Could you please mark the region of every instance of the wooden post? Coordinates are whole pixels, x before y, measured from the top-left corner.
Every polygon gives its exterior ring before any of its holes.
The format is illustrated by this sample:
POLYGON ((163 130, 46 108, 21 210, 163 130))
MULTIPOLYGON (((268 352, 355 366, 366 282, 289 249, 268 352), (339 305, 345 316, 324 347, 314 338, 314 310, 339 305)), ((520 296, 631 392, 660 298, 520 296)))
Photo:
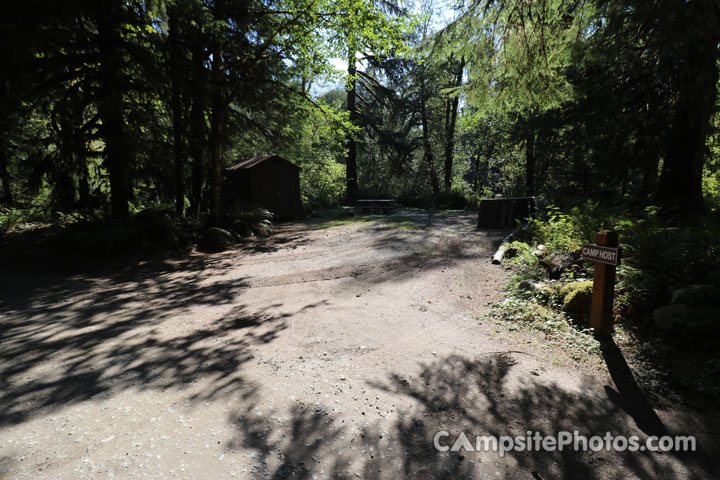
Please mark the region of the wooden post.
MULTIPOLYGON (((598 262, 594 262, 594 278, 589 326, 593 328, 597 336, 608 336, 612 333, 613 325, 613 306, 616 266, 598 262)), ((614 248, 618 248, 618 235, 616 231, 604 230, 596 233, 596 244, 602 246, 614 248)))

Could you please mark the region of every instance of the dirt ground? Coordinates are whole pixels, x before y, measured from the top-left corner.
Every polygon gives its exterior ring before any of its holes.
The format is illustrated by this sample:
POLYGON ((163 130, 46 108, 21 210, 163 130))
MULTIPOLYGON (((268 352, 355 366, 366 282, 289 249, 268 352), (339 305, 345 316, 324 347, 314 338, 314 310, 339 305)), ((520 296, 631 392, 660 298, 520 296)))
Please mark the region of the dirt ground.
POLYGON ((311 222, 280 225, 276 234, 215 255, 195 253, 185 258, 79 271, 48 265, 0 268, 0 479, 73 478, 308 478, 422 479, 427 478, 624 479, 718 478, 717 429, 709 419, 666 405, 650 408, 618 350, 607 349, 603 371, 548 362, 548 347, 532 345, 480 318, 490 303, 501 299, 506 272, 488 261, 506 231, 475 232, 473 213, 426 214, 406 212, 401 219, 333 225, 311 222), (470 435, 523 435, 529 430, 552 434, 565 430, 586 435, 697 435, 697 453, 555 452, 438 452, 433 446, 433 435, 439 430, 470 435))

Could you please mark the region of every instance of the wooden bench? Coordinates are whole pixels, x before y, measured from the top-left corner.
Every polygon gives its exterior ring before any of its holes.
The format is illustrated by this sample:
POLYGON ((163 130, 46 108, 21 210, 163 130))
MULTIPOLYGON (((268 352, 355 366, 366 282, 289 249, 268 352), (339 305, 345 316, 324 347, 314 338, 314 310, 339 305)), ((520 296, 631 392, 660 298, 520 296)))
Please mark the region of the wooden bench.
POLYGON ((388 213, 394 211, 396 206, 395 204, 395 200, 389 199, 364 199, 362 200, 357 200, 355 203, 356 210, 358 210, 362 213, 371 213, 375 212, 380 213, 388 213))

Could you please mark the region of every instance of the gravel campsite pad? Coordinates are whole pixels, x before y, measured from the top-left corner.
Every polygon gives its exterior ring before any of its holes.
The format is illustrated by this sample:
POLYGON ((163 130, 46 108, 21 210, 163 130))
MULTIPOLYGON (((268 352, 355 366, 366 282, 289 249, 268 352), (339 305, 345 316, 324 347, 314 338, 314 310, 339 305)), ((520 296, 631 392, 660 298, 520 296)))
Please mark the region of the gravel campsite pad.
POLYGON ((627 399, 633 393, 604 370, 552 363, 547 348, 529 343, 481 318, 492 302, 501 300, 507 273, 489 259, 507 231, 475 231, 473 213, 429 214, 406 212, 387 217, 365 217, 348 221, 281 224, 275 234, 214 255, 196 253, 184 258, 81 273, 41 265, 3 270, 0 277, 1 364, 0 419, 0 478, 280 478, 519 478, 710 478, 714 467, 710 450, 718 434, 703 419, 667 405, 652 410, 627 399), (658 432, 698 436, 698 453, 563 452, 439 452, 432 446, 435 433, 443 429, 453 435, 523 435, 530 430, 552 434, 565 429, 587 435, 637 435, 643 438, 658 432))

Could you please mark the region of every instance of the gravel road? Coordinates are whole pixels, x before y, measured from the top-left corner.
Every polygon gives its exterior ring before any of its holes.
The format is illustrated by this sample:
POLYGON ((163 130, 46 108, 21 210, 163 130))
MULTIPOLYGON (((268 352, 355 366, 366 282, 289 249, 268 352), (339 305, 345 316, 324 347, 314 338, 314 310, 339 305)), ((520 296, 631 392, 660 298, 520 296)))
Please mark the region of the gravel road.
POLYGON ((501 457, 495 452, 437 452, 432 443, 437 430, 474 435, 524 435, 529 430, 553 434, 560 430, 603 435, 698 434, 703 448, 712 436, 701 420, 676 409, 652 409, 633 400, 634 390, 618 376, 545 362, 543 351, 479 318, 492 302, 501 300, 506 271, 488 261, 506 231, 475 232, 472 213, 432 215, 406 212, 385 221, 361 221, 331 226, 318 222, 282 224, 275 235, 214 255, 195 253, 183 259, 150 262, 86 273, 67 273, 54 268, 0 269, 0 479, 86 478, 308 478, 425 479, 436 478, 655 478, 710 478, 713 466, 706 450, 697 454, 606 452, 513 452, 501 457))

